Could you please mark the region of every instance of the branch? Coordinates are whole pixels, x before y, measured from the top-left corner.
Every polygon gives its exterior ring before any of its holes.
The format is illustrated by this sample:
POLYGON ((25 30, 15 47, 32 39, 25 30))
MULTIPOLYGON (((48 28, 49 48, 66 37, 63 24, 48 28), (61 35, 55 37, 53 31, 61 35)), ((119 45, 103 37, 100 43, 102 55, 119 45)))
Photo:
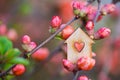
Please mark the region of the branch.
POLYGON ((102 5, 101 0, 97 0, 98 4, 98 9, 96 15, 94 19, 94 22, 95 24, 100 14, 101 8, 102 5))
POLYGON ((7 70, 1 73, 0 72, 0 77, 6 76, 8 73, 9 71, 10 73, 11 69, 12 69, 17 65, 15 64, 12 66, 7 70))
POLYGON ((59 47, 58 45, 51 53, 47 59, 41 62, 37 65, 35 66, 34 70, 31 75, 31 76, 37 71, 38 71, 37 67, 41 68, 39 69, 42 70, 42 68, 44 65, 45 64, 55 55, 64 50, 60 47, 63 45, 63 41, 60 45, 59 43, 59 47))
POLYGON ((94 2, 96 0, 88 0, 86 1, 90 4, 94 2))
POLYGON ((77 80, 77 79, 79 75, 79 71, 78 71, 73 74, 75 75, 73 79, 73 80, 77 80))
MULTIPOLYGON (((79 18, 74 17, 73 19, 72 19, 68 22, 61 28, 59 29, 52 35, 39 45, 29 53, 27 54, 30 56, 44 45, 51 40, 60 32, 67 26, 79 18)), ((8 72, 12 71, 10 70, 16 66, 16 64, 14 64, 14 65, 9 68, 9 69, 1 73, 0 72, 0 77, 6 76, 8 73, 8 72)), ((59 47, 55 50, 54 54, 56 51, 56 50, 61 49, 59 47)), ((50 57, 53 55, 52 53, 50 57)), ((27 58, 29 57, 24 57, 27 58)))
POLYGON ((31 55, 39 49, 44 45, 51 40, 60 32, 67 26, 79 18, 74 17, 73 19, 72 19, 68 22, 61 28, 59 29, 52 35, 39 45, 28 54, 29 55, 31 55))

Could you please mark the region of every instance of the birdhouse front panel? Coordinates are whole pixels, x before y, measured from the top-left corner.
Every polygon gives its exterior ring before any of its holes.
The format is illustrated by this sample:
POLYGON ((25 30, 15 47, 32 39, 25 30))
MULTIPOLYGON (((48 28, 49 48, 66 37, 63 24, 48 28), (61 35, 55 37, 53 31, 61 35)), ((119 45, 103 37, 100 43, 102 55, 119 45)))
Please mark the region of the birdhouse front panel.
POLYGON ((67 59, 72 62, 75 63, 76 63, 79 58, 83 56, 87 56, 91 57, 92 55, 92 48, 91 50, 92 45, 91 47, 92 43, 94 43, 92 39, 91 38, 90 39, 88 35, 79 28, 64 42, 67 43, 67 59))

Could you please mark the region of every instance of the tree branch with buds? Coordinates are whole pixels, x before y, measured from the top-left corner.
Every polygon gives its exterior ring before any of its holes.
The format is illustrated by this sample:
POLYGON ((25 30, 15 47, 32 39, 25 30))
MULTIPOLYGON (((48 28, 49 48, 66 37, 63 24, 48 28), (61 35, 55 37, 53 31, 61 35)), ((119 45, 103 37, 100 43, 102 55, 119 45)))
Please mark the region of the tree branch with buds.
MULTIPOLYGON (((62 24, 61 26, 61 18, 57 17, 59 16, 54 16, 51 22, 51 30, 50 30, 53 34, 40 44, 36 47, 36 43, 31 41, 29 36, 27 36, 27 35, 23 37, 23 44, 22 46, 26 52, 22 54, 25 54, 22 56, 24 59, 28 59, 30 57, 35 58, 39 60, 43 59, 43 57, 45 58, 48 56, 47 54, 41 58, 41 59, 38 58, 38 54, 41 50, 41 48, 47 53, 50 52, 46 49, 41 47, 54 38, 58 35, 63 39, 67 41, 65 41, 67 44, 68 39, 71 40, 69 44, 73 44, 71 45, 69 45, 69 49, 71 49, 71 47, 75 47, 73 49, 74 51, 71 50, 71 53, 69 50, 69 54, 67 56, 71 54, 72 56, 67 57, 67 59, 63 59, 63 64, 64 68, 65 68, 69 71, 73 72, 74 76, 73 80, 77 80, 77 79, 79 75, 80 70, 84 70, 86 71, 90 70, 94 67, 95 63, 95 59, 93 59, 92 44, 94 41, 92 40, 97 40, 105 38, 109 36, 111 32, 112 31, 108 28, 104 27, 100 28, 97 32, 94 32, 94 24, 102 19, 100 17, 111 13, 114 11, 115 7, 115 5, 113 4, 107 4, 103 6, 101 0, 97 0, 98 4, 98 7, 92 6, 90 3, 94 2, 96 0, 89 0, 88 2, 82 1, 77 1, 73 2, 72 6, 73 8, 73 12, 75 16, 69 21, 65 24, 62 24), (70 25, 71 23, 80 18, 82 22, 82 27, 86 30, 84 31, 80 28, 78 28, 75 32, 74 30, 70 25), (70 38, 72 34, 74 38, 73 39, 69 39, 69 36, 70 38), (80 35, 75 35, 75 33, 78 34, 80 35), (74 54, 74 53, 79 53, 75 55, 74 54), (78 40, 75 42, 74 42, 76 39, 78 40), (80 38, 81 39, 78 39, 76 38, 80 38), (85 52, 81 51, 84 50, 85 52), (87 49, 86 47, 87 45, 87 49), (89 51, 86 51, 87 50, 89 51)), ((1 78, 9 74, 9 72, 18 64, 15 64, 12 66, 7 70, 0 73, 0 78, 1 78)), ((54 52, 50 54, 50 55, 43 63, 48 61, 54 54, 54 52)), ((89 79, 85 76, 80 76, 78 80, 80 80, 84 79, 88 80, 89 79)), ((55 52, 61 50, 60 46, 55 49, 55 52)), ((17 74, 15 75, 18 75, 20 74, 24 72, 22 72, 17 74)))
MULTIPOLYGON (((79 18, 74 17, 73 19, 72 19, 67 23, 63 26, 61 27, 63 28, 61 28, 54 33, 53 35, 48 38, 43 42, 31 51, 32 52, 27 53, 27 56, 29 56, 30 56, 38 50, 44 45, 55 37, 58 33, 62 31, 65 27, 73 22, 79 18)), ((10 70, 11 71, 16 65, 16 64, 12 66, 7 70, 1 73, 0 72, 0 77, 6 76, 10 70)), ((29 57, 26 57, 26 59, 27 58, 29 57)), ((25 54, 26 54, 26 53, 25 52, 25 54)))

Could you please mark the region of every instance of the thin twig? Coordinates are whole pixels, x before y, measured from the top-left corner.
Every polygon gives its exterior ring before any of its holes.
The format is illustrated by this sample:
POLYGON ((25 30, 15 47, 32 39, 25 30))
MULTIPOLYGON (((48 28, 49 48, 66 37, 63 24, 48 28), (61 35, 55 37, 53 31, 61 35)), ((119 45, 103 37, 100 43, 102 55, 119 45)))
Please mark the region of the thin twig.
POLYGON ((73 74, 75 75, 73 79, 73 80, 77 80, 77 79, 79 75, 79 71, 78 71, 73 74))
POLYGON ((12 66, 7 70, 1 73, 0 72, 0 77, 6 76, 8 73, 9 71, 10 73, 11 69, 12 69, 17 65, 15 64, 12 66))
POLYGON ((94 2, 96 0, 88 0, 86 1, 90 4, 94 2))
POLYGON ((39 49, 44 45, 51 40, 60 32, 67 26, 73 22, 78 18, 75 17, 72 19, 61 28, 59 29, 52 35, 43 42, 38 46, 29 53, 28 55, 31 55, 39 49))
POLYGON ((101 0, 97 0, 98 4, 98 9, 96 15, 94 19, 94 22, 95 24, 100 14, 102 4, 101 0))

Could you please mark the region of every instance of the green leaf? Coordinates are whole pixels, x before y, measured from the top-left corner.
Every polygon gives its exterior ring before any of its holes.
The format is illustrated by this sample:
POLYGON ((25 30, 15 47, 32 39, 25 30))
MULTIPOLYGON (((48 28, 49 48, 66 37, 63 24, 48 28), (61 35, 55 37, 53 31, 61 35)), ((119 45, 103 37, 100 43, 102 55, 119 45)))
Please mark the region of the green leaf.
POLYGON ((30 62, 26 59, 20 57, 17 57, 13 58, 13 59, 9 61, 9 63, 16 64, 21 64, 28 65, 29 63, 30 62))
POLYGON ((61 37, 57 36, 54 38, 58 40, 63 40, 61 37))
POLYGON ((2 54, 2 55, 6 53, 7 51, 13 47, 12 42, 8 39, 7 38, 2 36, 1 38, 0 36, 0 54, 2 54))
POLYGON ((60 34, 59 34, 55 36, 55 39, 59 40, 63 40, 60 34))
POLYGON ((8 70, 13 64, 7 63, 5 63, 3 68, 4 70, 8 70))
POLYGON ((73 11, 75 15, 79 15, 80 14, 80 10, 77 9, 73 11))
POLYGON ((56 29, 51 27, 50 26, 49 32, 51 33, 55 33, 56 29))
POLYGON ((5 80, 13 80, 14 76, 12 75, 7 75, 5 80))
POLYGON ((15 48, 14 49, 10 49, 6 52, 5 57, 7 60, 11 59, 20 55, 21 51, 20 53, 19 49, 15 48))

